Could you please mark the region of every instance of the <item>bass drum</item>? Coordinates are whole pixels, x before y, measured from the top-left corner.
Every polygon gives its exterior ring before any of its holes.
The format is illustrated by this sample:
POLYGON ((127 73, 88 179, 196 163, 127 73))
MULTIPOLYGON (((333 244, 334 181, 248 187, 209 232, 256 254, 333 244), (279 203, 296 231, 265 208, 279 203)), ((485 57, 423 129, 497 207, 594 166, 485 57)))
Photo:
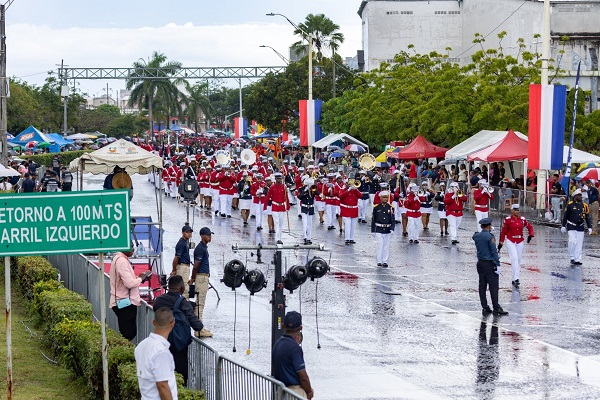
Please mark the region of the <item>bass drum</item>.
POLYGON ((369 171, 375 168, 376 164, 376 161, 375 156, 369 153, 363 153, 359 158, 358 163, 359 161, 359 166, 364 170, 369 171))

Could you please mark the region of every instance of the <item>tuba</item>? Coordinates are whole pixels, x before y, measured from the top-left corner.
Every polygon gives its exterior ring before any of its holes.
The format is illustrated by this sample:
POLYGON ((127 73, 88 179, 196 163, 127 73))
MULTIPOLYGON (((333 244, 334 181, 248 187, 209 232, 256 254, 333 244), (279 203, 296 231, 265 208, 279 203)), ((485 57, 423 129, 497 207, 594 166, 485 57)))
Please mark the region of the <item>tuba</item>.
POLYGON ((216 159, 218 164, 222 166, 228 165, 231 161, 231 157, 229 151, 225 150, 219 150, 215 153, 215 157, 216 159))
POLYGON ((358 161, 361 168, 361 169, 369 171, 375 168, 376 164, 376 160, 374 156, 369 153, 365 153, 360 156, 358 161))
POLYGON ((240 154, 241 161, 246 165, 250 166, 256 162, 256 154, 250 149, 244 149, 240 154))

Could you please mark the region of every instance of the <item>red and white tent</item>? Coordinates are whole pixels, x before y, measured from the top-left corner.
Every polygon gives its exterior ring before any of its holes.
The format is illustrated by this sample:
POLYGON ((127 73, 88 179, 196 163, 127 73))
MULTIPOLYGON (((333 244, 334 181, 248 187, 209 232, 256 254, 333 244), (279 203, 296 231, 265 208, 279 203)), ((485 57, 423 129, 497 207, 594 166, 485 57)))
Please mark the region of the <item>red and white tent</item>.
POLYGON ((513 130, 509 130, 503 139, 487 147, 476 152, 472 153, 467 156, 467 161, 479 161, 490 162, 523 160, 528 157, 528 141, 517 136, 513 130))

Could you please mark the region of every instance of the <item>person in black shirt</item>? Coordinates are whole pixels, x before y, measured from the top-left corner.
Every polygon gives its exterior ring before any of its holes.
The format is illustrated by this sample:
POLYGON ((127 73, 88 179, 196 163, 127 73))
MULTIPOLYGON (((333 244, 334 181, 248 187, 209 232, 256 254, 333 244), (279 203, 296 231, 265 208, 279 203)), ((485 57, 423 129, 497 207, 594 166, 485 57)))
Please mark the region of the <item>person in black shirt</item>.
MULTIPOLYGON (((168 292, 158 297, 154 300, 153 307, 154 311, 164 307, 173 310, 177 301, 183 294, 185 290, 185 283, 182 277, 175 275, 170 278, 168 282, 168 292)), ((173 345, 172 336, 169 336, 169 341, 171 345, 169 349, 173 357, 175 365, 175 371, 180 373, 184 379, 184 385, 187 385, 188 375, 188 346, 178 352, 173 345)), ((203 329, 203 324, 194 314, 193 305, 184 298, 178 308, 185 314, 190 326, 194 331, 199 332, 203 329)))
POLYGON ((73 177, 71 172, 67 170, 66 166, 61 167, 60 181, 61 179, 61 188, 63 192, 66 191, 72 191, 72 185, 73 177))
MULTIPOLYGON (((185 224, 182 228, 182 235, 175 247, 175 255, 172 264, 172 270, 170 275, 173 276, 178 275, 182 277, 184 281, 187 282, 190 276, 190 264, 191 264, 189 252, 189 240, 192 236, 193 230, 189 224, 185 224)), ((183 293, 184 297, 189 298, 189 286, 186 282, 184 291, 183 293)))
MULTIPOLYGON (((204 307, 209 286, 209 280, 210 272, 208 246, 212 239, 212 231, 207 227, 203 227, 200 231, 201 242, 196 247, 194 251, 194 266, 192 271, 191 278, 188 283, 195 283, 197 297, 198 317, 202 321, 204 307)), ((205 328, 204 328, 196 335, 200 337, 212 337, 213 335, 211 331, 205 328)))
POLYGON ((553 214, 553 219, 549 222, 554 223, 559 223, 561 220, 561 207, 562 199, 561 195, 565 195, 562 186, 559 181, 559 174, 554 174, 552 178, 553 179, 550 194, 551 210, 553 214))
POLYGON ((29 173, 25 173, 24 178, 26 178, 22 181, 21 186, 21 192, 25 193, 34 192, 36 188, 36 183, 34 179, 32 179, 30 174, 29 173))

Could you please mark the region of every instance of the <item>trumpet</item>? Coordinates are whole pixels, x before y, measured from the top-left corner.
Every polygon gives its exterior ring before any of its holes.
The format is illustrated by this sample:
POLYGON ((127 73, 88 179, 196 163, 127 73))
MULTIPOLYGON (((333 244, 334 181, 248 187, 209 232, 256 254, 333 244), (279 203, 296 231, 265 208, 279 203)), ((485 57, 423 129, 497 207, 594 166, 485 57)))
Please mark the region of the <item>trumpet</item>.
POLYGON ((425 192, 422 190, 420 190, 417 192, 417 196, 421 197, 425 195, 425 192))
POLYGON ((456 192, 456 193, 458 197, 462 197, 464 194, 462 190, 460 189, 459 188, 456 192))
POLYGON ((348 179, 348 185, 353 187, 357 189, 361 186, 361 184, 360 180, 354 179, 348 179))

